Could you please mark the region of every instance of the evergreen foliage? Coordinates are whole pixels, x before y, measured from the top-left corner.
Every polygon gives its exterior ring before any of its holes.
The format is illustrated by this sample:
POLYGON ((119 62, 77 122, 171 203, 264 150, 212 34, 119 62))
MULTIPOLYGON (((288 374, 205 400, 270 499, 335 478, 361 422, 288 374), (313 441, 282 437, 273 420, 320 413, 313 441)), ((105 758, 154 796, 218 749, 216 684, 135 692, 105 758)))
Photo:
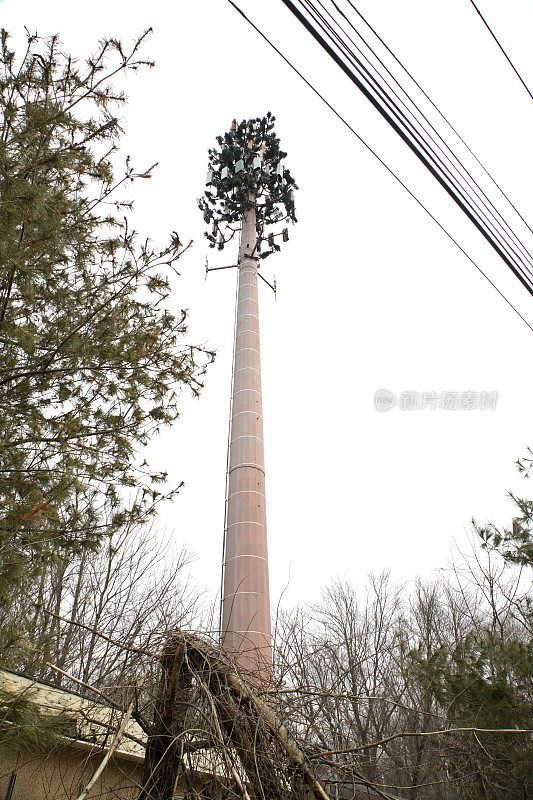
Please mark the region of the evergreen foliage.
POLYGON ((19 694, 0 689, 0 750, 20 751, 26 753, 44 751, 58 744, 58 737, 67 734, 71 728, 71 722, 65 713, 48 714, 43 713, 38 703, 34 702, 33 693, 19 694))
POLYGON ((510 492, 510 497, 516 504, 519 514, 513 518, 511 526, 501 530, 491 524, 483 526, 479 526, 473 521, 474 528, 482 541, 482 547, 487 550, 492 549, 498 551, 507 562, 525 567, 533 567, 533 501, 517 497, 510 492))
MULTIPOLYGON (((504 563, 494 571, 488 570, 480 575, 480 587, 484 596, 491 599, 492 619, 483 626, 471 628, 453 647, 443 644, 432 652, 422 645, 409 653, 409 676, 445 713, 447 726, 511 730, 533 730, 533 639, 530 586, 530 577, 533 566, 533 532, 531 526, 533 502, 512 496, 520 513, 508 529, 500 530, 495 525, 473 526, 483 548, 504 563), (521 570, 505 590, 505 602, 501 607, 494 600, 496 582, 495 571, 499 581, 507 568, 517 568, 521 570), (528 583, 526 591, 519 590, 524 580, 528 583)), ((531 734, 509 734, 493 733, 480 738, 473 735, 471 741, 455 747, 446 765, 448 773, 461 782, 465 796, 474 800, 525 800, 533 790, 533 742, 531 734)))
MULTIPOLYGON (((412 677, 421 683, 440 707, 447 710, 447 724, 451 727, 470 727, 496 730, 533 729, 533 710, 531 699, 533 692, 533 643, 511 638, 504 640, 488 631, 482 631, 477 634, 471 633, 454 649, 444 646, 428 655, 419 650, 410 653, 412 677)), ((528 787, 533 788, 533 747, 530 734, 511 734, 496 733, 470 737, 471 741, 457 742, 449 755, 446 767, 451 777, 464 783, 465 797, 493 800, 524 800, 529 796, 528 787), (466 787, 465 776, 470 776, 468 791, 466 787)))
POLYGON ((259 257, 263 258, 280 249, 273 236, 266 233, 266 228, 286 221, 296 222, 294 199, 294 190, 298 188, 290 172, 282 163, 287 154, 280 149, 279 140, 274 131, 275 118, 269 111, 265 117, 233 122, 231 130, 217 137, 218 148, 209 149, 208 185, 204 195, 198 202, 207 223, 212 223, 212 230, 205 234, 211 246, 222 250, 225 244, 232 239, 239 229, 244 210, 255 204, 259 252, 267 239, 269 248, 260 253, 259 257))
POLYGON ((97 547, 102 538, 130 522, 142 522, 152 514, 158 501, 178 490, 161 488, 167 476, 138 461, 137 451, 163 427, 178 417, 180 391, 185 388, 198 395, 205 367, 212 355, 185 342, 187 312, 171 313, 165 306, 176 261, 184 250, 176 232, 162 250, 139 238, 128 222, 129 203, 121 191, 135 179, 150 178, 151 170, 136 172, 127 158, 124 172, 115 177, 117 145, 121 131, 117 110, 126 98, 112 85, 119 75, 152 65, 138 56, 145 33, 127 53, 117 39, 100 42, 98 52, 84 63, 62 53, 57 36, 46 41, 29 34, 25 53, 18 61, 10 47, 7 32, 2 30, 0 44, 0 504, 0 607, 7 608, 23 582, 33 580, 53 553, 63 558, 97 547))

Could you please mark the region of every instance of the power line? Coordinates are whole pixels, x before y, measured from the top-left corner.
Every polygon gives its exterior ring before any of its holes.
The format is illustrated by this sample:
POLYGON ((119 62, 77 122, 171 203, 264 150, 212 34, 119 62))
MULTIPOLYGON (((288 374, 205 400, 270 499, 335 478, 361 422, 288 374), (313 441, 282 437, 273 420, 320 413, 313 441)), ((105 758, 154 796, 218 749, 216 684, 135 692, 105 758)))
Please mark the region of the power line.
MULTIPOLYGON (((481 194, 521 249, 531 258, 531 254, 522 243, 509 224, 468 169, 462 163, 454 151, 431 122, 423 111, 390 70, 364 37, 357 29, 349 18, 334 0, 330 0, 335 9, 343 17, 354 32, 361 40, 410 102, 426 122, 457 163, 460 169, 464 171, 475 186, 474 193, 487 209, 485 201, 481 199, 481 194)), ((533 231, 514 206, 506 195, 483 165, 431 99, 372 27, 349 0, 348 1, 352 7, 415 84, 468 150, 501 193, 533 234, 533 231)), ((322 8, 325 8, 320 0, 317 0, 322 8)), ((441 147, 436 143, 439 150, 444 153, 441 147)), ((369 59, 364 56, 366 61, 370 64, 369 59)), ((358 48, 358 52, 363 55, 362 51, 358 48)), ((347 35, 349 40, 353 43, 352 39, 347 35)), ((401 101, 405 108, 408 107, 401 101)), ((461 175, 462 181, 466 180, 461 175)), ((332 19, 331 13, 327 12, 332 19)), ((393 92, 392 87, 387 83, 393 92)), ((416 116, 410 111, 411 115, 416 116)), ((452 161, 446 156, 447 160, 452 161)), ((430 133, 432 141, 434 140, 430 133)))
MULTIPOLYGON (((394 101, 364 66, 346 44, 341 41, 341 47, 348 52, 348 58, 357 73, 352 70, 316 29, 308 18, 296 6, 291 0, 282 0, 285 4, 335 62, 360 90, 397 133, 463 211, 496 251, 530 294, 533 295, 533 285, 522 269, 523 262, 515 252, 511 252, 498 234, 486 229, 484 221, 480 220, 479 211, 472 207, 471 203, 427 141, 423 140, 394 101)), ((338 47, 338 43, 329 33, 320 19, 320 15, 309 0, 300 0, 299 5, 310 7, 315 13, 314 19, 333 45, 338 47)))
MULTIPOLYGON (((313 26, 306 16, 297 8, 291 0, 281 0, 321 46, 384 118, 461 209, 511 270, 531 296, 533 296, 533 286, 525 276, 521 268, 507 252, 505 246, 502 247, 501 242, 495 240, 491 234, 468 207, 464 200, 440 173, 432 161, 431 156, 428 160, 427 148, 422 144, 425 154, 403 129, 401 125, 378 100, 367 87, 313 26)), ((391 104, 387 101, 389 109, 391 104)))
POLYGON ((533 95, 524 81, 508 55, 483 15, 473 0, 470 1, 472 5, 501 51, 523 86, 530 97, 533 101, 533 95))
MULTIPOLYGON (((422 148, 435 167, 439 170, 452 185, 475 216, 491 228, 491 235, 496 237, 503 248, 527 282, 531 284, 533 261, 530 253, 487 197, 489 203, 511 233, 516 242, 511 242, 507 232, 478 192, 460 172, 444 150, 378 70, 368 59, 320 0, 316 1, 334 23, 343 33, 369 65, 374 70, 414 121, 422 130, 421 134, 400 109, 397 104, 379 84, 376 78, 370 73, 328 21, 316 8, 311 0, 300 0, 301 5, 305 4, 322 30, 335 45, 346 52, 349 60, 362 78, 370 84, 372 90, 377 93, 393 115, 415 141, 417 146, 422 148), (450 170, 424 136, 428 137, 456 173, 459 183, 450 170), (487 211, 489 216, 480 207, 476 199, 472 198, 472 191, 487 211), (529 266, 524 261, 514 248, 517 244, 529 266), (504 240, 498 228, 502 231, 504 240), (523 267, 529 275, 525 274, 523 267)), ((410 102, 426 121, 450 152, 461 168, 469 177, 476 187, 480 188, 468 171, 401 85, 373 51, 380 64, 386 69, 410 102)), ((371 49, 364 38, 356 31, 367 47, 371 49)))
MULTIPOLYGON (((358 10, 351 0, 346 0, 353 10, 385 48, 400 67, 406 74, 433 107, 439 115, 466 148, 491 181, 533 235, 533 229, 489 171, 449 120, 426 92, 421 85, 392 50, 363 14, 358 10)), ((330 0, 336 8, 338 8, 334 0, 330 0)))
POLYGON ((456 246, 477 270, 481 274, 531 331, 533 332, 533 326, 527 321, 513 304, 484 271, 443 225, 429 210, 413 192, 376 152, 318 90, 276 46, 246 15, 232 0, 228 0, 229 3, 298 76, 358 140, 377 160, 434 222, 440 229, 456 246))

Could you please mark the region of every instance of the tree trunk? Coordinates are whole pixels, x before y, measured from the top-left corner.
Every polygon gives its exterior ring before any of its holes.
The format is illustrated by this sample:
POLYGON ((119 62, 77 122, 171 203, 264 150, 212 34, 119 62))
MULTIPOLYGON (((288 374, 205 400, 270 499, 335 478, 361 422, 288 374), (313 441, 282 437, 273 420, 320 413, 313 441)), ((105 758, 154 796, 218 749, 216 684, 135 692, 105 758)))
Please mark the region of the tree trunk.
POLYGON ((183 740, 180 736, 184 729, 191 686, 191 677, 189 671, 184 668, 185 645, 182 643, 177 646, 171 639, 165 648, 161 661, 161 674, 155 704, 152 728, 147 741, 142 787, 138 800, 172 800, 176 781, 183 767, 183 740))

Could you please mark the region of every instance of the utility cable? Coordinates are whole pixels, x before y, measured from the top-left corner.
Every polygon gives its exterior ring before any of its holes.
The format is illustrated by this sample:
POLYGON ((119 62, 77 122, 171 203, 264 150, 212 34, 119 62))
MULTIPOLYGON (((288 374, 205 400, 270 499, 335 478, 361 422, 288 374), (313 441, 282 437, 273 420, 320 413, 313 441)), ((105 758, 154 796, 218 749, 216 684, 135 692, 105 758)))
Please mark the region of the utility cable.
MULTIPOLYGON (((224 519, 222 552, 222 562, 220 592, 219 621, 219 630, 220 636, 223 636, 223 608, 225 567, 226 555, 226 538, 228 519, 229 487, 230 471, 230 446, 233 411, 233 399, 235 376, 235 363, 236 337, 238 310, 239 275, 237 276, 235 295, 235 311, 233 336, 232 367, 228 427, 227 450, 226 464, 225 487, 224 519)), ((242 229, 241 227, 240 238, 242 237, 242 229)))
POLYGON ((472 5, 501 51, 523 86, 530 97, 533 101, 533 95, 524 81, 508 55, 483 15, 473 0, 470 1, 472 5))
MULTIPOLYGON (((367 19, 356 7, 351 0, 345 0, 349 5, 379 41, 427 100, 461 142, 482 169, 487 176, 526 226, 533 235, 533 229, 509 197, 454 126, 426 92, 421 85, 403 63, 396 55, 376 30, 367 19)), ((330 1, 337 7, 335 1, 330 1)))
MULTIPOLYGON (((390 111, 423 150, 434 165, 452 185, 455 191, 458 192, 473 214, 482 219, 482 224, 490 228, 490 235, 496 237, 500 245, 513 262, 524 278, 532 285, 533 271, 532 256, 507 224, 522 252, 522 256, 514 249, 516 244, 509 240, 509 235, 477 192, 473 190, 487 211, 489 216, 482 210, 476 200, 472 198, 472 187, 459 172, 449 157, 416 117, 382 75, 371 63, 330 13, 319 0, 319 4, 354 45, 360 54, 377 73, 412 118, 416 124, 422 128, 422 135, 412 124, 389 96, 376 79, 362 64, 331 25, 309 0, 300 0, 301 5, 305 4, 325 34, 340 49, 344 49, 348 55, 348 59, 363 78, 387 105, 390 111), (461 186, 429 143, 424 138, 426 134, 458 175, 461 186), (523 262, 524 256, 528 263, 523 262)), ((456 159, 463 169, 461 162, 456 159)))
POLYGON ((440 229, 456 246, 477 270, 533 333, 533 326, 527 321, 513 304, 460 244, 408 187, 401 179, 333 106, 311 83, 298 69, 276 46, 246 15, 232 0, 227 0, 230 4, 259 35, 281 58, 328 108, 339 120, 377 160, 434 222, 440 229))
POLYGON ((521 268, 516 265, 501 246, 484 227, 453 188, 409 137, 400 125, 380 103, 368 88, 344 61, 340 57, 314 27, 307 18, 294 4, 291 0, 281 0, 287 7, 342 70, 384 118, 461 209, 522 284, 529 294, 533 297, 533 287, 526 277, 522 274, 521 268))
MULTIPOLYGON (((310 0, 298 0, 301 6, 310 7, 313 18, 335 47, 348 52, 348 59, 359 75, 370 87, 370 91, 378 95, 375 106, 391 125, 391 116, 402 128, 395 128, 414 153, 421 159, 421 149, 423 153, 423 162, 428 169, 432 166, 436 171, 431 172, 456 202, 459 194, 462 210, 469 214, 469 218, 490 242, 494 247, 494 237, 496 238, 499 255, 507 257, 506 263, 512 268, 511 263, 516 269, 515 274, 533 296, 533 283, 523 268, 533 277, 531 271, 512 247, 502 240, 499 232, 485 228, 488 222, 483 212, 480 219, 480 210, 477 203, 472 204, 471 198, 464 192, 428 142, 422 139, 419 133, 405 116, 394 101, 344 42, 340 38, 340 48, 338 42, 339 38, 331 35, 323 18, 310 0), (407 136, 402 136, 402 129, 407 136), (380 102, 387 107, 385 110, 380 102)), ((361 89, 361 83, 352 72, 330 47, 332 57, 357 84, 361 89)), ((329 47, 318 32, 309 24, 309 30, 313 30, 318 37, 317 41, 322 42, 329 47)), ((305 16, 301 15, 303 19, 309 22, 305 16)), ((366 95, 369 99, 373 95, 366 95)))
MULTIPOLYGON (((458 156, 431 122, 423 111, 390 70, 372 47, 334 0, 330 0, 337 12, 343 17, 354 32, 368 49, 424 120, 450 154, 451 159, 443 150, 430 133, 427 133, 438 149, 452 166, 455 171, 459 173, 459 169, 463 171, 467 177, 460 175, 461 180, 467 184, 470 180, 475 186, 474 193, 491 216, 495 219, 494 214, 498 217, 501 223, 495 220, 498 227, 509 231, 503 235, 512 237, 515 244, 528 259, 533 259, 532 255, 519 238, 469 170, 462 163, 458 156), (452 164, 452 159, 457 163, 458 167, 452 164), (494 211, 489 210, 487 203, 494 211)), ((424 129, 423 123, 416 119, 416 115, 408 107, 377 69, 364 54, 349 35, 326 8, 320 0, 316 0, 328 15, 343 32, 366 61, 377 73, 412 117, 416 120, 420 127, 424 129)), ((500 191, 509 202, 502 190, 498 187, 500 191)), ((476 160, 480 163, 474 154, 470 151, 476 160)), ((459 136, 451 125, 453 132, 459 136)), ((393 57, 395 55, 387 48, 393 57)), ((488 171, 480 164, 486 173, 488 171)), ((439 111, 440 117, 444 115, 439 111)), ((490 176, 494 184, 494 179, 490 176)), ((429 97, 424 95, 431 101, 429 97)), ((431 104, 436 108, 435 104, 431 104)), ((448 121, 444 118, 448 125, 448 121)))

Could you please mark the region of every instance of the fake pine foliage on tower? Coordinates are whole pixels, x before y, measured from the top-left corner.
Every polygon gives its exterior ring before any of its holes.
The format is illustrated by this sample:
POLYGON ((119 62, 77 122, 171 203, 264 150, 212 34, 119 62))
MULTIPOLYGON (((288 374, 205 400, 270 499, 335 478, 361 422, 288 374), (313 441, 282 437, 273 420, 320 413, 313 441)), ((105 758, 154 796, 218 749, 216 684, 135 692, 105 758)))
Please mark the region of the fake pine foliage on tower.
POLYGON ((272 227, 288 221, 296 222, 294 198, 294 191, 298 188, 290 172, 283 162, 287 154, 280 149, 279 140, 274 131, 275 118, 269 111, 265 117, 233 122, 231 130, 217 138, 218 148, 209 150, 209 163, 206 192, 198 202, 206 223, 212 223, 211 231, 205 234, 211 246, 222 250, 227 242, 231 240, 239 230, 244 210, 255 204, 258 241, 257 256, 262 259, 281 248, 275 240, 281 235, 284 242, 288 239, 287 229, 275 234, 272 227))

